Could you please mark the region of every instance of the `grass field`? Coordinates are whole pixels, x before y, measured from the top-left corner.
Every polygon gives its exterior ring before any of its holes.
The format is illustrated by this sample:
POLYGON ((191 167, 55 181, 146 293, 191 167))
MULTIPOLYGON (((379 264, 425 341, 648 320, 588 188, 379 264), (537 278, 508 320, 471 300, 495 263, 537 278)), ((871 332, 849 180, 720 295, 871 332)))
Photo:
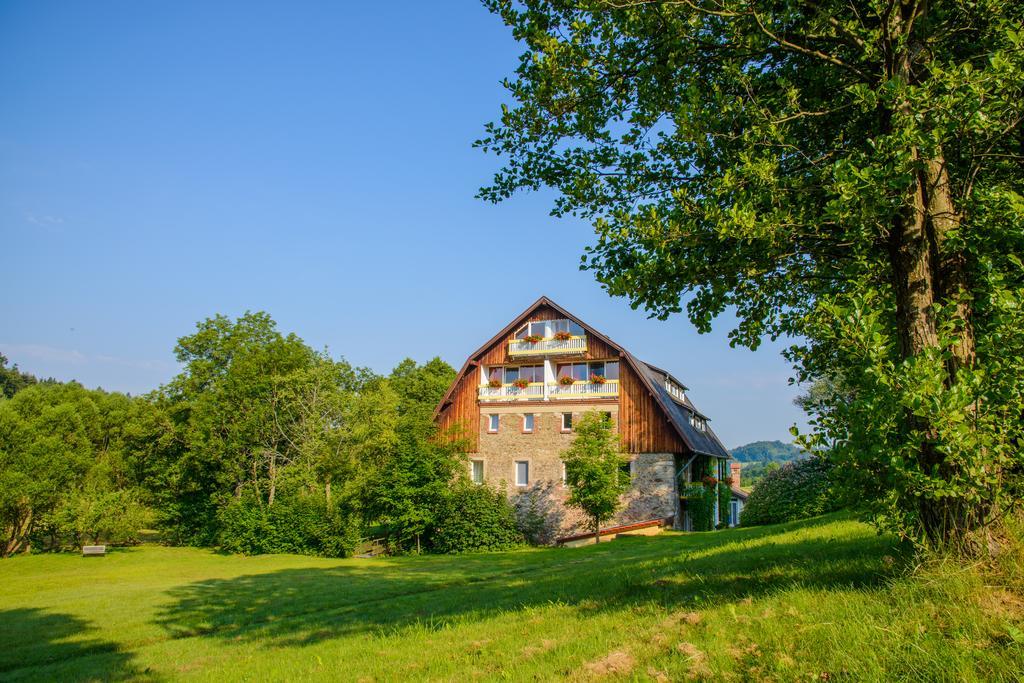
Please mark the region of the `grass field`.
POLYGON ((0 678, 7 680, 140 679, 274 680, 325 679, 336 680, 620 678, 658 680, 1016 680, 1024 668, 1024 610, 1019 585, 995 585, 978 570, 938 565, 910 570, 907 557, 893 541, 848 518, 834 516, 773 527, 631 538, 579 549, 540 549, 496 554, 363 560, 334 560, 294 556, 239 557, 205 550, 151 546, 115 551, 103 559, 51 554, 0 561, 0 678))

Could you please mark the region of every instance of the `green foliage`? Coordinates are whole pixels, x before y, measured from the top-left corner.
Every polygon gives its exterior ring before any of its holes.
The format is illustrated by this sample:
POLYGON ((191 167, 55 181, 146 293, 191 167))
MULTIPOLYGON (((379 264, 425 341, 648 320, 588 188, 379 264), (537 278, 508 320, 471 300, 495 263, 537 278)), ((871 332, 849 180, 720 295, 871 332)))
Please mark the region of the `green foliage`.
POLYGON ((745 463, 742 468, 741 473, 741 484, 744 489, 752 489, 770 473, 778 470, 781 466, 779 462, 756 462, 754 463, 745 463))
MULTIPOLYGON (((792 444, 788 444, 781 441, 757 441, 733 449, 729 452, 736 460, 745 463, 787 462, 793 460, 808 457, 807 453, 804 449, 792 444)), ((742 472, 746 473, 746 464, 742 472)))
POLYGON ((718 519, 719 519, 718 527, 723 528, 727 527, 729 518, 731 497, 731 487, 725 483, 721 482, 716 485, 717 491, 718 519))
POLYGON ((140 531, 149 527, 153 519, 152 512, 143 504, 139 491, 128 489, 110 489, 106 490, 89 487, 82 490, 75 491, 63 499, 52 515, 49 524, 44 523, 39 532, 39 537, 46 540, 39 544, 43 547, 58 548, 68 545, 72 548, 103 542, 107 544, 118 545, 137 543, 140 531))
POLYGON ((19 370, 17 364, 7 367, 8 359, 0 352, 0 401, 4 398, 10 398, 19 391, 38 382, 35 376, 19 370))
POLYGON ((776 523, 797 520, 833 511, 839 508, 839 499, 833 488, 831 479, 834 466, 827 460, 817 457, 789 463, 768 475, 753 489, 741 513, 741 523, 745 526, 776 523))
POLYGON ((559 193, 552 213, 592 219, 598 238, 583 260, 607 289, 662 318, 683 310, 703 333, 727 309, 739 317, 730 342, 756 348, 764 336, 795 339, 788 353, 802 383, 824 377, 844 377, 843 390, 813 398, 815 434, 802 443, 809 449, 828 450, 850 492, 873 502, 877 521, 914 537, 944 544, 1014 505, 1022 493, 1024 391, 1024 213, 1022 149, 1024 122, 1024 4, 994 0, 966 3, 912 3, 895 12, 889 2, 785 4, 756 0, 597 4, 484 0, 525 46, 515 77, 505 82, 513 101, 477 144, 507 161, 480 196, 493 202, 548 185, 559 193))
POLYGON ((610 519, 621 504, 620 496, 628 490, 630 483, 629 475, 622 471, 623 466, 629 462, 611 422, 603 414, 591 411, 583 414, 575 426, 575 436, 569 448, 562 453, 561 457, 565 464, 566 481, 570 494, 566 502, 570 506, 576 507, 592 519, 594 532, 600 530, 600 521, 610 519))
POLYGON ((437 552, 448 553, 507 550, 522 544, 524 540, 517 528, 514 509, 503 492, 486 485, 476 485, 463 481, 447 495, 437 515, 437 525, 432 540, 433 547, 437 552))
POLYGON ((359 541, 358 529, 351 516, 343 514, 338 508, 328 506, 324 498, 313 495, 288 496, 277 501, 271 506, 263 504, 250 495, 232 502, 220 509, 218 515, 220 526, 220 547, 226 550, 243 554, 288 553, 342 557, 349 556, 359 541))
POLYGON ((36 549, 58 548, 85 539, 106 539, 113 543, 131 541, 148 515, 143 484, 147 476, 149 460, 160 440, 156 433, 154 410, 145 400, 85 389, 77 384, 38 383, 18 392, 12 399, 0 403, 0 529, 0 557, 26 550, 31 539, 36 549))
POLYGON ((689 513, 693 531, 709 531, 714 530, 715 488, 707 486, 701 483, 694 483, 684 486, 682 497, 686 499, 686 509, 689 513))

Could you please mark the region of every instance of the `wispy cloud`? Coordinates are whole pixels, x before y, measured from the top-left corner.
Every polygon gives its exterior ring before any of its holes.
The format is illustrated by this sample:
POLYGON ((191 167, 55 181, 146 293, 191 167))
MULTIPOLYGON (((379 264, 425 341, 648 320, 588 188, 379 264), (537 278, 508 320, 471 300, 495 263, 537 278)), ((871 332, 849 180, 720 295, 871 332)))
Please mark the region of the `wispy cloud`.
POLYGON ((75 349, 69 349, 37 344, 9 344, 0 342, 0 350, 13 362, 28 360, 44 363, 56 363, 76 366, 95 365, 103 365, 145 370, 170 370, 175 367, 173 363, 161 360, 129 358, 102 354, 87 354, 75 349))
POLYGON ((52 228, 61 225, 65 222, 63 218, 59 216, 29 212, 25 212, 24 217, 25 221, 33 225, 44 228, 52 228))

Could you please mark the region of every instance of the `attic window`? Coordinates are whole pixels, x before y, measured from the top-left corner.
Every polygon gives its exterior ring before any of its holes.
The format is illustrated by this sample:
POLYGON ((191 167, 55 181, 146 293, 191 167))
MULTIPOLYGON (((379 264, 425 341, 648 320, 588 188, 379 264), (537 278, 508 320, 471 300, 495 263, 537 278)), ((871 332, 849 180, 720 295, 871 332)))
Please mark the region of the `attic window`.
POLYGON ((702 432, 706 432, 708 427, 706 418, 701 417, 695 414, 696 413, 691 413, 690 420, 692 426, 697 430, 702 432))
POLYGON ((670 378, 666 377, 665 384, 666 391, 674 398, 682 402, 685 401, 685 394, 682 387, 670 378))

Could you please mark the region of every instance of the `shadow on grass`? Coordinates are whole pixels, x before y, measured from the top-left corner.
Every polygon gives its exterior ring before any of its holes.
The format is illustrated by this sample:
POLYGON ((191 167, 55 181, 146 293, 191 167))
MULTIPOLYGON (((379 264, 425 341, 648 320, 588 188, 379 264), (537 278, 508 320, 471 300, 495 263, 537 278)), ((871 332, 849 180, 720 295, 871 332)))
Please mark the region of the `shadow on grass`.
POLYGON ((131 655, 120 650, 117 644, 88 636, 96 629, 80 618, 67 614, 47 612, 39 609, 22 608, 0 611, 0 680, 118 680, 139 679, 146 676, 131 664, 131 655))
POLYGON ((667 609, 693 609, 761 596, 787 586, 870 589, 883 583, 900 564, 882 559, 897 552, 893 540, 862 531, 849 537, 831 538, 825 528, 834 518, 761 529, 739 529, 713 534, 626 538, 581 549, 551 549, 529 552, 386 560, 321 568, 304 568, 193 583, 170 591, 173 602, 159 614, 158 621, 173 637, 200 636, 236 640, 256 640, 272 646, 300 645, 358 633, 394 631, 412 625, 442 628, 456 621, 477 620, 501 612, 555 603, 595 612, 655 604, 667 609))

